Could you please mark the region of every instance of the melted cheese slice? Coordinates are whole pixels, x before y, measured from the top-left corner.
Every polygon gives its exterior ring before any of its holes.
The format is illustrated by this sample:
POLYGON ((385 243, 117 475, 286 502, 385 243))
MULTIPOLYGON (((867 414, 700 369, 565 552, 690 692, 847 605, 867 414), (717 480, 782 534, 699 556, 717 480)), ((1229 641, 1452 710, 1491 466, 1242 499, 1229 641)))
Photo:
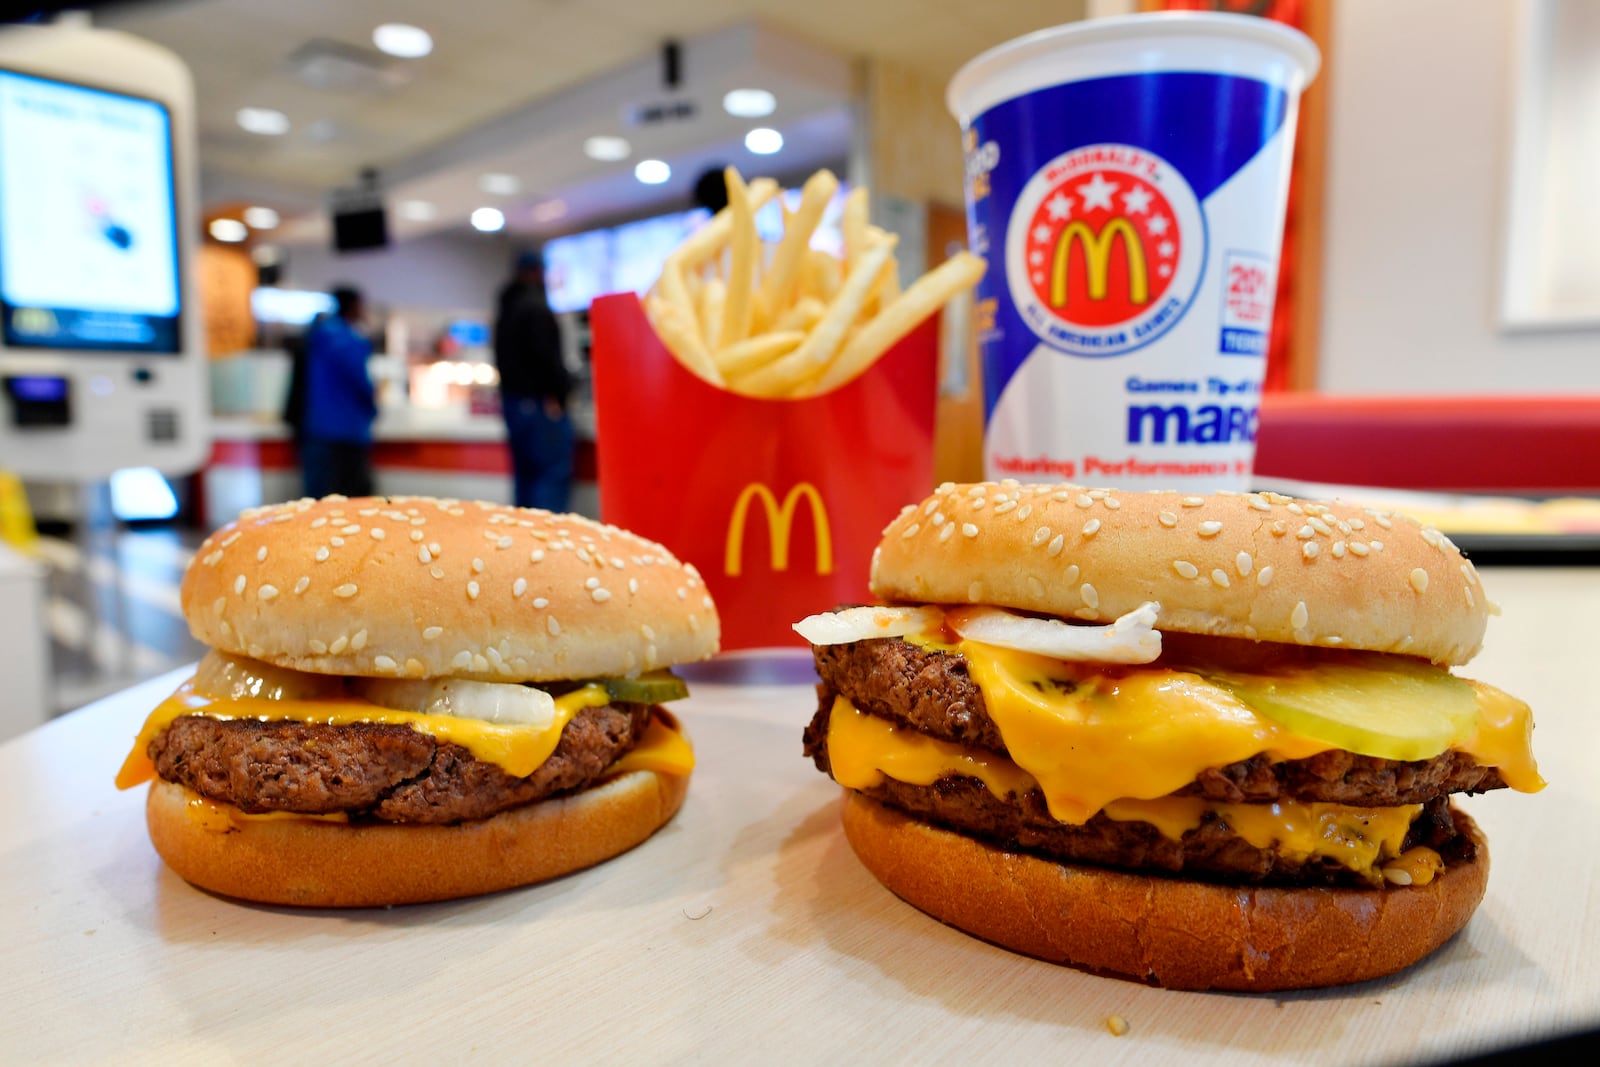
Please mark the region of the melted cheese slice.
MULTIPOLYGON (((1401 844, 1423 805, 1370 809, 1323 803, 1224 804, 1195 797, 1162 797, 1154 799, 1116 799, 1100 809, 1112 820, 1146 822, 1175 842, 1212 814, 1255 848, 1275 851, 1295 859, 1328 858, 1376 882, 1375 867, 1401 855, 1401 844)), ((976 777, 999 799, 1022 795, 1040 783, 1025 770, 1002 756, 932 738, 859 711, 843 697, 837 697, 830 713, 827 752, 834 779, 846 788, 867 789, 880 785, 886 778, 924 787, 952 775, 976 777)))
MULTIPOLYGON (((149 743, 179 717, 198 715, 220 720, 294 721, 323 725, 366 723, 405 725, 438 740, 462 745, 477 759, 494 764, 515 777, 526 777, 544 763, 556 749, 562 730, 581 709, 611 704, 609 693, 601 685, 587 685, 555 699, 555 715, 548 725, 490 723, 479 720, 388 709, 358 700, 220 700, 197 693, 191 680, 155 709, 147 719, 115 781, 124 790, 153 778, 156 772, 148 754, 149 743)), ((657 743, 641 754, 657 723, 653 720, 640 744, 622 760, 636 755, 639 767, 670 773, 688 773, 673 770, 686 764, 692 770, 693 758, 686 741, 670 728, 661 727, 683 746, 680 752, 657 734, 657 743)))
MULTIPOLYGON (((1052 816, 1064 823, 1081 824, 1113 800, 1163 798, 1193 781, 1201 771, 1264 755, 1272 761, 1303 759, 1337 746, 1302 736, 1256 713, 1229 690, 1188 671, 1172 668, 1072 663, 963 641, 957 646, 1013 761, 1039 783, 1052 816)), ((1489 686, 1473 683, 1479 702, 1474 732, 1450 746, 1500 770, 1509 787, 1529 792, 1544 788, 1530 750, 1532 722, 1527 705, 1489 686)))

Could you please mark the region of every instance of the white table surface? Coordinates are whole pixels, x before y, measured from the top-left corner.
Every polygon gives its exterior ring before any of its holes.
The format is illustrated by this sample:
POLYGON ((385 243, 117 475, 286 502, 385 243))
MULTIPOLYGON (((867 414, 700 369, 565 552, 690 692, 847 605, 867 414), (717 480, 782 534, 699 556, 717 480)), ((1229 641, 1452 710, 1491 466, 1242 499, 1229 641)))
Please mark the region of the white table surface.
POLYGON ((1489 837, 1494 862, 1487 898, 1467 929, 1428 961, 1396 977, 1347 988, 1277 996, 1175 993, 1085 974, 1013 955, 942 926, 894 898, 859 867, 837 828, 837 789, 801 758, 799 737, 815 701, 805 685, 696 684, 681 712, 701 761, 685 809, 649 843, 607 864, 545 885, 473 900, 391 910, 306 912, 238 904, 194 890, 164 868, 147 842, 141 790, 118 794, 110 782, 146 712, 180 679, 176 673, 93 705, 0 746, 0 929, 0 1062, 461 1062, 957 1062, 1336 1064, 1422 1062, 1600 1024, 1600 872, 1600 710, 1593 692, 1600 570, 1491 570, 1484 580, 1506 615, 1492 622, 1487 652, 1466 671, 1531 701, 1539 723, 1535 746, 1551 788, 1533 797, 1504 791, 1463 801, 1489 837), (1105 1028, 1112 1013, 1130 1023, 1120 1038, 1105 1028))

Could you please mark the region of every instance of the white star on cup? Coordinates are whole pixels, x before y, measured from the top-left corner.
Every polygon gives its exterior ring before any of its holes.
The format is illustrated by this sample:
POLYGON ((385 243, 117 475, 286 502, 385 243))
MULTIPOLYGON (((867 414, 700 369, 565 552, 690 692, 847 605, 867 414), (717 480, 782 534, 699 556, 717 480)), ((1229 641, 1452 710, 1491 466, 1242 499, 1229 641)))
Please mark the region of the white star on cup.
POLYGON ((1149 191, 1139 187, 1135 187, 1122 196, 1128 214, 1143 214, 1148 210, 1152 195, 1149 191))
POLYGON ((1086 210, 1092 210, 1096 208, 1112 209, 1111 198, 1120 186, 1116 183, 1107 182, 1099 172, 1093 175, 1091 181, 1076 188, 1086 210))

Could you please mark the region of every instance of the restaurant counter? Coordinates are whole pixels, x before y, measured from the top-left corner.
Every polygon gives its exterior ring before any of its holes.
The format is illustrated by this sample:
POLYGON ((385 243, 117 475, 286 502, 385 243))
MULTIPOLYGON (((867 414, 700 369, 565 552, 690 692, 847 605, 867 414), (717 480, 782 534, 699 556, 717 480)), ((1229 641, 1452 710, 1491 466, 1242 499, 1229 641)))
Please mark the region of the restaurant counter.
POLYGON ((1483 582, 1503 608, 1481 657, 1464 671, 1529 700, 1540 724, 1534 743, 1550 788, 1535 796, 1501 791, 1461 801, 1486 832, 1494 862, 1486 899, 1465 931, 1409 972, 1355 986, 1273 996, 1169 992, 1026 959, 946 928, 892 897, 854 859, 838 828, 838 790, 800 755, 800 734, 816 703, 804 658, 727 658, 692 671, 693 695, 678 707, 700 761, 684 810, 653 839, 609 863, 541 886, 437 905, 342 912, 242 905, 192 889, 162 866, 147 840, 141 790, 118 794, 110 783, 146 713, 183 677, 178 672, 77 711, 0 748, 0 915, 7 933, 0 1045, 11 1062, 453 1060, 653 1063, 666 1061, 1051 1062, 1250 1065, 1430 1062, 1600 1024, 1600 860, 1594 828, 1600 811, 1600 724, 1589 674, 1600 602, 1600 570, 1488 569, 1483 582), (784 684, 740 678, 755 666, 784 675, 784 684), (1123 1037, 1108 1030, 1111 1015, 1127 1020, 1123 1037))

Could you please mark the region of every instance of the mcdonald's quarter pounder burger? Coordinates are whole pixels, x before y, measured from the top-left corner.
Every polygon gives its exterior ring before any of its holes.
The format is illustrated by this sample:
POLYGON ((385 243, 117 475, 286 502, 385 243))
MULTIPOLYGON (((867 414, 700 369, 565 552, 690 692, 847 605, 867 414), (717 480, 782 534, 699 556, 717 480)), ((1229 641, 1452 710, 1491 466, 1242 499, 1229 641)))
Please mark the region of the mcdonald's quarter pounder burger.
POLYGON ((926 913, 983 939, 1037 957, 1179 989, 1278 990, 1354 982, 1398 971, 1430 954, 1466 924, 1485 891, 1489 856, 1473 821, 1449 804, 1451 793, 1540 789, 1527 704, 1449 671, 1477 653, 1493 608, 1474 569, 1444 535, 1399 514, 1261 493, 1207 496, 1000 483, 946 485, 890 523, 872 561, 872 588, 889 606, 844 609, 795 626, 814 645, 821 703, 805 735, 805 752, 847 790, 842 822, 854 852, 885 886, 926 913))
POLYGON ((155 849, 176 873, 200 888, 251 901, 320 907, 375 906, 455 898, 529 884, 598 863, 643 842, 676 813, 686 794, 694 754, 663 703, 687 694, 669 667, 715 654, 719 637, 718 615, 696 572, 658 544, 575 515, 427 498, 328 498, 253 509, 203 542, 181 585, 182 606, 192 633, 211 647, 192 678, 148 717, 116 781, 124 789, 148 781, 147 822, 155 849))

